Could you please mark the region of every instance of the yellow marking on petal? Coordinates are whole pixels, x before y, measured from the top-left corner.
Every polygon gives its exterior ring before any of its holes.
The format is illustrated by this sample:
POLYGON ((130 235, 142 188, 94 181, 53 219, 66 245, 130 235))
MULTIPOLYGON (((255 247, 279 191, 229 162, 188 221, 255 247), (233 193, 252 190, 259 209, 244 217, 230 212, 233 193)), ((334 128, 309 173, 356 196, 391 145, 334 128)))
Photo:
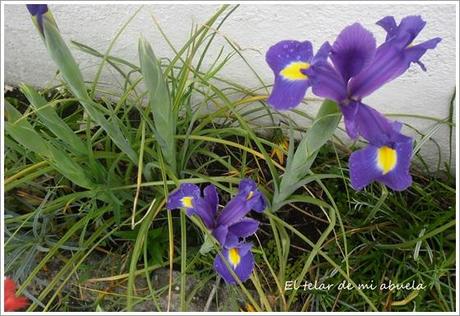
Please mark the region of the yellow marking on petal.
POLYGON ((228 258, 229 262, 233 267, 234 269, 239 265, 241 257, 240 256, 237 248, 230 248, 228 252, 228 258))
POLYGON ((393 170, 395 167, 397 163, 397 154, 396 150, 386 146, 383 146, 378 149, 377 156, 377 164, 379 168, 380 168, 384 175, 393 170))
POLYGON ((240 307, 240 312, 251 312, 255 313, 256 311, 255 309, 251 304, 247 303, 242 307, 240 307))
POLYGON ((193 206, 193 197, 190 196, 186 196, 181 199, 182 205, 183 207, 188 208, 192 208, 193 206))
POLYGON ((246 199, 247 200, 249 200, 253 197, 254 193, 253 191, 250 191, 247 196, 246 199))
POLYGON ((301 70, 306 70, 310 67, 310 63, 300 62, 293 62, 291 63, 281 70, 280 74, 286 79, 291 80, 304 80, 308 79, 308 76, 301 72, 301 70))

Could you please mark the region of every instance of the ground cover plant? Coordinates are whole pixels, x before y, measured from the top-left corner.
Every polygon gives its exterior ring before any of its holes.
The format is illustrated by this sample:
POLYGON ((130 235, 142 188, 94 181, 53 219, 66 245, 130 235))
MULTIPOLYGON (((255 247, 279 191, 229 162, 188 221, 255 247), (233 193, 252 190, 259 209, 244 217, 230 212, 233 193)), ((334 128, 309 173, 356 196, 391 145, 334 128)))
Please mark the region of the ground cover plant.
MULTIPOLYGON (((260 81, 260 88, 249 89, 221 76, 220 70, 233 59, 246 61, 246 71, 260 79, 236 44, 224 36, 229 53, 223 47, 208 67, 203 67, 221 26, 238 6, 223 6, 203 25, 194 26, 184 46, 175 48, 160 25, 153 22, 175 54, 170 60, 156 56, 148 40, 139 38, 139 63, 133 63, 111 53, 116 41, 135 14, 119 29, 105 52, 62 38, 50 9, 44 5, 27 6, 39 33, 59 71, 60 84, 40 91, 26 84, 5 94, 5 164, 4 181, 5 203, 5 275, 17 282, 17 292, 9 279, 10 308, 32 311, 451 311, 455 310, 455 180, 451 174, 453 160, 431 172, 419 152, 424 144, 430 143, 439 126, 448 126, 453 136, 454 118, 417 117, 436 124, 430 132, 413 139, 400 132, 413 127, 404 123, 405 113, 384 116, 361 100, 417 63, 425 70, 420 58, 438 45, 440 38, 414 41, 426 23, 419 17, 408 17, 399 23, 387 16, 378 22, 388 34, 385 42, 378 45, 363 25, 351 21, 333 44, 325 43, 314 53, 310 42, 284 41, 275 44, 266 52, 267 66, 274 71, 274 85, 260 81), (75 49, 89 55, 100 63, 95 78, 84 78, 71 52, 75 49), (313 118, 296 108, 310 87, 316 96, 326 98, 313 118), (105 66, 117 72, 124 82, 121 93, 99 82, 105 66), (309 119, 310 125, 299 126, 295 118, 309 119), (355 141, 350 145, 344 141, 343 134, 355 141), (343 115, 345 129, 338 127, 343 115)), ((453 109, 455 94, 446 106, 453 109)))

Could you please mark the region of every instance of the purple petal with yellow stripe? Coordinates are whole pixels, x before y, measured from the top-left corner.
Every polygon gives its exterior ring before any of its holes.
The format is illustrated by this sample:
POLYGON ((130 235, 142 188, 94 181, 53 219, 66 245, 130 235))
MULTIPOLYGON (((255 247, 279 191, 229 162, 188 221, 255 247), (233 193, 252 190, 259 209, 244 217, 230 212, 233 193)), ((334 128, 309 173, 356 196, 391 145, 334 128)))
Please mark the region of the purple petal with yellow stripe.
POLYGON ((307 90, 310 85, 308 71, 312 64, 318 62, 326 60, 330 48, 328 44, 323 44, 315 57, 313 54, 312 44, 308 41, 303 42, 292 40, 284 40, 274 45, 267 51, 266 60, 273 72, 275 77, 273 89, 267 101, 272 107, 278 110, 287 110, 296 107, 303 99, 307 90))
POLYGON ((214 197, 209 193, 213 190, 207 187, 208 194, 207 197, 213 197, 209 200, 201 198, 200 189, 197 185, 187 183, 182 183, 178 189, 174 191, 168 196, 167 206, 168 210, 182 208, 186 209, 188 216, 198 215, 209 230, 215 226, 214 215, 216 211, 214 201, 214 197))
POLYGON ((409 172, 412 152, 412 139, 396 132, 390 142, 386 144, 377 146, 370 144, 365 148, 352 153, 349 160, 349 164, 351 183, 352 187, 356 190, 360 190, 374 181, 379 181, 395 191, 401 191, 410 186, 412 182, 412 178, 409 172))
POLYGON ((255 182, 252 179, 246 178, 240 181, 239 188, 239 194, 245 196, 248 201, 249 205, 251 209, 259 213, 264 211, 266 207, 265 199, 262 193, 258 190, 255 182))
POLYGON ((188 209, 194 207, 196 202, 200 197, 200 189, 197 185, 188 183, 183 183, 176 190, 169 194, 167 202, 167 208, 170 209, 184 208, 188 209))
POLYGON ((246 281, 251 275, 254 268, 254 258, 251 251, 252 244, 242 244, 238 246, 231 248, 223 248, 221 252, 217 255, 214 262, 214 266, 215 270, 219 273, 226 282, 230 284, 236 284, 237 282, 230 271, 226 264, 226 262, 240 280, 242 282, 246 281))

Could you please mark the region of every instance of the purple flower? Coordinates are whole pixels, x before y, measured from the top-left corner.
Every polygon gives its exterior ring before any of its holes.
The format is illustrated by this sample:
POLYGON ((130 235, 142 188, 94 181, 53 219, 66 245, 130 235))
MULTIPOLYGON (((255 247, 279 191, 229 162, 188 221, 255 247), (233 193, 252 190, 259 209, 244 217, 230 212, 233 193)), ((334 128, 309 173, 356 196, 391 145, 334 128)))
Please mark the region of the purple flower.
MULTIPOLYGON (((228 259, 235 272, 243 282, 248 279, 251 273, 254 263, 253 257, 250 251, 252 245, 245 243, 245 239, 255 233, 259 226, 259 222, 245 216, 252 210, 262 212, 266 207, 265 198, 258 189, 254 181, 250 179, 244 179, 240 182, 238 194, 227 203, 222 212, 218 212, 219 199, 215 185, 208 185, 203 191, 203 197, 201 195, 199 187, 193 184, 183 184, 176 190, 169 195, 166 208, 170 209, 185 208, 189 217, 195 215, 201 218, 206 227, 213 235, 222 247, 222 255, 228 259)), ((235 283, 219 254, 215 260, 216 271, 229 283, 235 283)))
POLYGON ((167 205, 167 209, 173 209, 182 208, 186 209, 188 216, 197 215, 223 246, 234 245, 239 242, 239 238, 245 238, 253 234, 258 228, 258 221, 245 217, 251 210, 262 212, 266 207, 265 198, 258 189, 254 181, 250 179, 244 179, 240 182, 238 194, 230 200, 220 213, 218 213, 218 207, 219 199, 215 185, 207 185, 203 191, 203 197, 201 196, 200 189, 197 185, 188 183, 181 184, 179 188, 171 193, 168 198, 167 205))
POLYGON ((352 154, 349 165, 352 185, 358 191, 375 180, 385 184, 395 190, 403 190, 411 184, 409 170, 412 148, 412 139, 400 133, 401 124, 389 121, 380 113, 362 102, 364 98, 388 82, 402 75, 415 62, 426 72, 426 67, 421 63, 420 59, 428 49, 434 49, 442 38, 435 38, 413 45, 414 41, 426 24, 419 15, 404 17, 398 25, 393 17, 388 16, 377 22, 387 32, 386 41, 377 47, 374 35, 358 23, 346 27, 339 35, 331 47, 326 43, 322 45, 318 58, 309 62, 312 55, 311 43, 305 42, 283 41, 271 48, 267 54, 267 61, 275 73, 275 84, 272 94, 277 103, 269 102, 277 108, 281 104, 289 104, 285 108, 296 106, 302 99, 307 87, 312 86, 313 94, 337 101, 343 115, 347 133, 353 140, 361 136, 370 143, 367 147, 352 154), (296 60, 291 56, 301 56, 296 60))
POLYGON ((213 236, 218 240, 221 245, 228 247, 233 247, 239 244, 242 241, 239 239, 244 239, 254 234, 258 229, 259 225, 259 221, 249 218, 245 217, 240 219, 233 224, 229 225, 220 225, 216 227, 213 231, 213 236))
POLYGON ((239 221, 248 213, 252 210, 259 212, 263 212, 266 207, 265 199, 262 193, 258 190, 256 185, 254 181, 250 179, 242 179, 239 185, 239 191, 237 195, 231 200, 227 204, 220 215, 217 219, 217 224, 227 226, 231 225, 239 221))
POLYGON ((411 185, 412 179, 409 170, 412 152, 412 139, 399 133, 401 126, 399 123, 393 123, 392 133, 386 134, 373 134, 369 145, 365 148, 352 153, 349 162, 350 175, 352 187, 356 190, 360 190, 372 182, 377 181, 384 184, 397 192, 404 190, 411 185))
POLYGON ((355 100, 345 105, 339 105, 346 123, 346 130, 349 136, 354 139, 360 135, 368 141, 377 141, 380 135, 382 137, 388 137, 394 133, 393 128, 395 123, 392 123, 379 112, 371 107, 355 100))
POLYGON ((169 195, 167 203, 167 208, 170 209, 185 208, 188 216, 197 215, 203 222, 208 229, 212 230, 215 225, 215 213, 217 209, 218 199, 215 186, 211 185, 207 186, 204 191, 204 198, 201 196, 200 189, 197 185, 188 183, 180 184, 180 187, 169 195))
POLYGON ((274 73, 275 81, 272 92, 268 99, 269 104, 278 110, 288 110, 298 105, 302 100, 308 88, 311 84, 309 77, 309 68, 317 62, 325 61, 329 52, 330 47, 327 43, 322 46, 315 56, 313 56, 312 44, 308 41, 301 42, 293 40, 284 40, 276 44, 269 49, 266 55, 266 61, 274 73))
POLYGON ((425 67, 419 60, 425 53, 429 49, 434 49, 441 40, 439 37, 431 39, 416 45, 411 44, 426 24, 419 16, 409 16, 402 19, 398 27, 393 17, 389 16, 377 22, 377 24, 383 27, 387 32, 387 40, 375 51, 375 56, 372 63, 367 67, 357 76, 351 80, 349 85, 352 97, 364 97, 370 94, 386 83, 400 76, 409 68, 411 63, 416 63, 420 65, 422 70, 426 71, 425 67))
POLYGON ((32 16, 36 17, 39 28, 41 33, 43 34, 43 16, 47 11, 48 13, 48 8, 46 4, 27 4, 26 6, 29 12, 32 16))
POLYGON ((248 243, 243 243, 231 248, 223 248, 221 252, 216 256, 214 263, 214 267, 216 271, 220 274, 227 283, 231 284, 235 284, 237 283, 235 279, 226 264, 226 262, 242 282, 246 281, 252 273, 254 266, 254 258, 251 251, 252 244, 248 243))
POLYGON ((376 127, 363 120, 360 113, 364 113, 366 117, 373 116, 372 121, 379 122, 379 125, 390 125, 383 123, 384 117, 377 112, 366 109, 360 110, 367 107, 361 100, 388 82, 403 74, 409 67, 411 63, 417 63, 425 70, 424 66, 419 60, 428 49, 434 49, 441 39, 435 38, 414 46, 410 45, 426 23, 418 16, 410 16, 403 19, 397 27, 393 17, 387 17, 377 22, 387 31, 387 37, 385 42, 377 48, 375 40, 372 34, 357 23, 347 27, 341 32, 332 46, 330 56, 332 63, 323 62, 313 65, 310 74, 313 92, 317 95, 334 100, 339 104, 343 113, 347 132, 351 138, 355 139, 360 135, 369 140, 366 135, 374 132, 367 129, 376 129, 376 127))

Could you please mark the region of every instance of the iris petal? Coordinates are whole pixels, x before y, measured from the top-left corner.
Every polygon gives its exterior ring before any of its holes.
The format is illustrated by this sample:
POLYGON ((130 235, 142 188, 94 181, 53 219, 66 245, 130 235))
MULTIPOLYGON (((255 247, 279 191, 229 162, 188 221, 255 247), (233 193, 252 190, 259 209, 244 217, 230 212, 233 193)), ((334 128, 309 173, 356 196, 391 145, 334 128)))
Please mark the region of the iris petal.
POLYGON ((376 42, 372 33, 367 30, 358 23, 355 23, 345 28, 338 36, 332 47, 330 57, 336 69, 342 76, 344 82, 348 82, 351 77, 357 74, 371 62, 374 56, 376 48, 376 42))
POLYGON ((376 164, 378 147, 371 145, 369 145, 363 149, 353 152, 350 157, 349 160, 350 178, 352 187, 357 191, 361 190, 368 185, 374 181, 381 173, 376 164))
POLYGON ((224 246, 228 233, 228 226, 224 225, 219 225, 218 227, 214 229, 212 233, 213 235, 217 240, 220 244, 220 245, 224 246))
POLYGON ((167 209, 175 209, 184 207, 182 199, 185 197, 191 197, 192 199, 191 203, 193 208, 194 202, 200 198, 200 190, 198 186, 194 184, 186 183, 182 183, 178 189, 169 194, 167 204, 167 209))
POLYGON ((386 42, 378 48, 373 62, 361 72, 350 80, 348 89, 351 96, 356 99, 359 99, 369 95, 376 90, 388 82, 404 73, 410 65, 404 58, 404 51, 398 48, 390 42, 386 42))
POLYGON ((35 16, 43 14, 47 12, 48 10, 48 8, 46 4, 27 4, 26 6, 29 12, 32 16, 35 16))
POLYGON ((204 198, 209 204, 213 215, 215 215, 217 211, 219 201, 219 197, 215 186, 211 184, 211 185, 206 186, 203 191, 204 195, 204 198))
MULTIPOLYGON (((419 59, 425 54, 428 49, 433 49, 441 40, 441 38, 434 38, 423 43, 412 47, 408 47, 409 42, 413 39, 413 33, 407 32, 397 32, 396 35, 381 45, 377 50, 372 63, 357 75, 350 80, 348 89, 351 97, 355 99, 360 99, 372 93, 383 85, 400 76, 409 68, 411 63, 419 63, 419 59)), ((418 30, 412 30, 412 32, 416 32, 418 30)))
POLYGON ((244 193, 248 194, 250 191, 254 191, 257 189, 257 185, 256 184, 253 180, 248 178, 245 178, 240 181, 238 189, 239 189, 239 193, 244 193))
POLYGON ((359 137, 358 122, 356 118, 358 110, 360 105, 356 102, 353 102, 347 105, 340 104, 340 109, 342 113, 344 118, 345 128, 347 133, 351 139, 356 139, 359 137))
POLYGON ((48 6, 45 4, 27 4, 26 6, 29 12, 32 16, 36 17, 36 20, 41 33, 44 34, 43 25, 43 16, 48 10, 48 6))
POLYGON ((243 218, 241 221, 230 226, 229 226, 228 230, 233 234, 239 237, 244 238, 254 234, 257 230, 259 226, 259 222, 256 220, 248 218, 243 218))
POLYGON ((224 225, 229 226, 238 222, 249 212, 253 210, 260 212, 264 211, 266 207, 265 199, 262 193, 258 190, 256 185, 254 181, 247 178, 242 180, 239 185, 239 191, 237 195, 229 201, 222 211, 220 215, 217 220, 217 225, 224 225))
POLYGON ((395 20, 393 16, 387 16, 376 22, 376 24, 382 27, 387 33, 386 41, 387 40, 388 40, 396 34, 397 30, 397 25, 395 20))
POLYGON ((207 201, 202 198, 198 198, 193 208, 188 208, 187 211, 187 215, 191 217, 191 216, 196 215, 201 218, 201 219, 205 225, 208 229, 213 229, 215 225, 214 216, 213 210, 211 209, 210 205, 207 201))
POLYGON ((167 208, 171 210, 172 209, 185 208, 187 211, 187 215, 190 216, 196 215, 199 216, 208 229, 212 229, 214 226, 214 219, 215 209, 212 208, 212 204, 210 204, 208 200, 203 199, 200 195, 200 190, 198 186, 194 184, 186 183, 182 183, 179 188, 171 193, 168 197, 167 208))
POLYGON ((383 183, 390 188, 396 191, 401 191, 406 189, 410 186, 412 182, 412 178, 409 172, 412 153, 412 139, 408 137, 400 134, 394 148, 396 151, 398 159, 397 163, 394 169, 388 173, 380 177, 376 180, 383 183))
POLYGON ((245 215, 251 211, 250 205, 246 199, 246 196, 242 195, 243 194, 239 194, 231 199, 227 204, 222 211, 221 215, 217 218, 217 224, 220 225, 228 226, 240 221, 245 215))
POLYGON ((396 191, 402 191, 411 185, 412 179, 409 171, 412 152, 412 139, 396 132, 387 146, 391 146, 389 157, 383 158, 388 160, 383 162, 381 157, 379 157, 379 150, 388 150, 386 145, 380 146, 368 145, 366 148, 353 152, 349 160, 350 175, 352 187, 356 190, 360 190, 372 182, 377 181, 382 183, 396 191))
POLYGON ((320 62, 326 62, 329 55, 331 49, 331 45, 326 41, 327 42, 323 43, 313 58, 311 62, 311 64, 314 64, 320 62))
POLYGON ((333 66, 326 62, 314 64, 311 68, 311 72, 312 90, 314 94, 318 96, 323 97, 339 102, 343 101, 347 96, 346 85, 341 76, 333 67, 333 66))
POLYGON ((302 42, 290 40, 282 41, 276 44, 269 49, 266 55, 266 60, 273 72, 275 77, 273 89, 267 101, 272 107, 278 110, 288 110, 297 106, 303 99, 307 90, 311 86, 310 82, 311 68, 315 63, 326 62, 330 49, 329 43, 325 42, 320 48, 314 57, 312 53, 312 44, 308 41, 302 42))
POLYGON ((266 54, 266 60, 268 64, 275 74, 279 74, 286 66, 293 62, 304 62, 309 63, 313 55, 312 45, 311 42, 307 41, 302 42, 293 40, 284 40, 270 47, 266 54))
POLYGON ((406 44, 407 45, 409 45, 418 35, 425 26, 426 22, 422 20, 421 16, 405 16, 401 21, 396 30, 396 34, 393 35, 399 34, 406 33, 410 35, 410 36, 406 44))
POLYGON ((380 113, 374 109, 360 102, 353 102, 348 105, 342 105, 341 108, 344 118, 347 131, 350 137, 354 139, 359 135, 374 145, 379 146, 387 143, 394 133, 394 126, 392 122, 387 119, 380 113))
MULTIPOLYGON (((406 49, 405 54, 406 62, 415 62, 420 64, 420 63, 419 59, 425 54, 428 49, 434 49, 437 45, 442 39, 438 37, 426 41, 422 43, 412 46, 406 49)), ((426 67, 422 66, 422 70, 426 71, 426 67)))
POLYGON ((299 105, 303 99, 310 84, 309 84, 308 80, 299 80, 293 81, 284 79, 281 75, 275 75, 275 82, 271 93, 267 101, 274 109, 282 111, 291 109, 299 105))
MULTIPOLYGON (((229 260, 229 249, 224 249, 221 253, 217 255, 214 262, 214 266, 215 270, 219 273, 226 282, 230 284, 235 284, 237 283, 235 279, 227 267, 222 257, 224 257, 232 269, 241 281, 242 282, 246 281, 250 276, 254 268, 254 258, 251 251, 250 252, 251 245, 246 244, 242 246, 234 249, 237 249, 237 253, 239 260, 229 260), (232 263, 235 263, 238 262, 237 266, 233 266, 232 263)), ((233 252, 232 254, 234 257, 235 255, 233 252)))

